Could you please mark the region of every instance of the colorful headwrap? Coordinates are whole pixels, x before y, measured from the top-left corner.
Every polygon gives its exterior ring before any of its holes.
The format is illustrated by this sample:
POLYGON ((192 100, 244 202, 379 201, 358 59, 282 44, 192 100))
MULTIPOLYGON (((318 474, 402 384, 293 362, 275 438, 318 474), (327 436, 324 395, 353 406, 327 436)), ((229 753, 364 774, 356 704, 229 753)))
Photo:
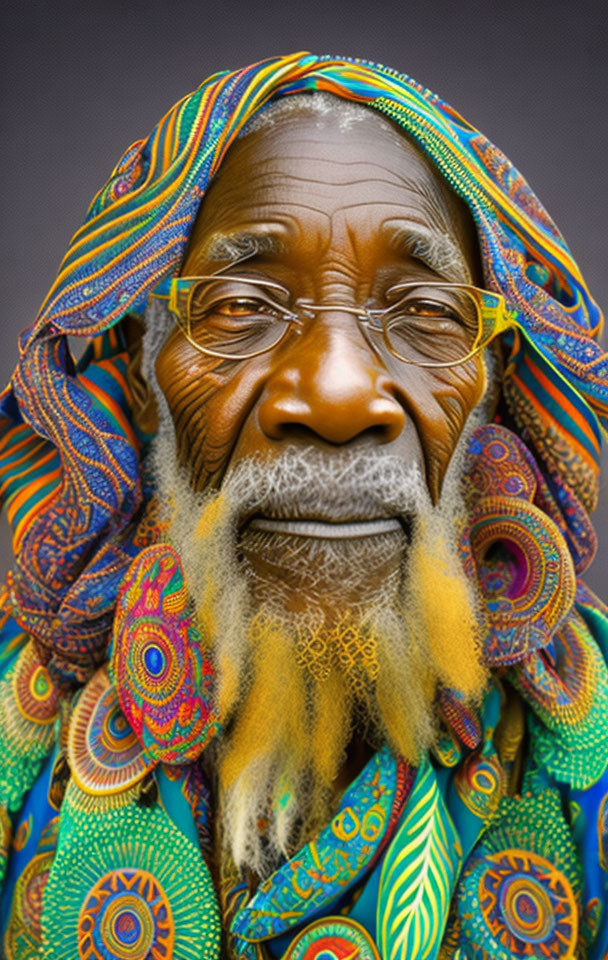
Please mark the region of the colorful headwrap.
POLYGON ((550 468, 562 474, 588 509, 596 504, 601 420, 608 417, 608 359, 595 341, 602 318, 559 232, 526 183, 503 154, 439 98, 406 76, 370 63, 296 54, 213 76, 173 107, 148 137, 129 148, 90 207, 84 224, 75 235, 34 325, 21 336, 19 365, 1 404, 3 438, 0 471, 17 557, 12 590, 22 625, 57 654, 63 636, 65 659, 86 669, 102 659, 112 619, 113 596, 131 551, 124 534, 141 501, 137 442, 131 422, 118 323, 125 314, 144 311, 148 293, 166 276, 178 271, 198 207, 229 146, 252 114, 274 98, 318 89, 374 107, 401 125, 429 156, 454 190, 467 202, 477 226, 487 288, 503 292, 521 327, 514 333, 504 389, 516 421, 550 468), (74 376, 64 334, 94 337, 90 353, 74 376))
MULTIPOLYGON (((526 182, 502 153, 441 99, 405 75, 370 62, 302 54, 280 57, 212 77, 171 109, 147 138, 130 146, 91 205, 34 324, 21 335, 19 364, 0 404, 0 492, 12 528, 15 559, 0 625, 0 748, 16 761, 0 778, 0 873, 26 792, 12 849, 7 889, 18 904, 4 945, 20 958, 34 942, 36 884, 47 883, 44 910, 66 909, 72 920, 52 931, 48 957, 72 957, 77 927, 80 957, 130 956, 129 938, 144 915, 159 957, 217 957, 217 919, 197 842, 209 828, 195 767, 188 767, 214 729, 207 696, 208 665, 197 655, 178 558, 161 546, 141 555, 147 495, 141 464, 147 441, 133 425, 124 317, 144 313, 148 295, 162 279, 178 272, 202 197, 233 141, 253 114, 278 97, 321 90, 375 108, 404 129, 468 206, 476 224, 486 287, 502 293, 517 324, 505 337, 509 353, 503 381, 503 401, 520 438, 498 427, 478 434, 470 452, 474 515, 470 544, 481 553, 492 535, 493 511, 537 554, 535 607, 494 604, 487 661, 508 670, 516 705, 528 701, 534 765, 526 774, 527 800, 490 804, 500 767, 494 743, 497 687, 484 707, 483 723, 469 715, 454 693, 442 692, 441 710, 455 737, 438 749, 439 767, 426 764, 405 776, 386 752, 378 755, 378 783, 387 783, 382 825, 350 879, 335 874, 343 894, 370 864, 374 867, 350 920, 337 923, 329 941, 370 936, 369 904, 384 904, 383 924, 394 921, 393 879, 404 886, 400 864, 436 857, 438 887, 402 889, 403 902, 421 903, 433 921, 420 929, 422 909, 411 912, 398 947, 387 926, 374 931, 385 957, 437 957, 453 888, 460 875, 451 958, 529 956, 542 943, 543 955, 571 957, 580 902, 584 940, 598 960, 608 929, 601 902, 606 893, 608 792, 606 742, 608 614, 579 582, 574 609, 574 574, 584 571, 594 551, 587 513, 596 505, 602 425, 608 427, 608 357, 596 342, 603 320, 563 239, 526 182), (118 699, 104 665, 114 618, 127 637, 110 664, 134 646, 133 620, 148 588, 158 607, 145 615, 164 617, 166 590, 186 680, 175 683, 175 716, 135 687, 118 699), (55 743, 61 696, 89 679, 74 711, 69 744, 55 743), (75 367, 66 335, 91 338, 87 350, 75 367), (190 697, 186 739, 175 744, 175 717, 190 697), (113 903, 136 903, 123 926, 111 926, 113 903), (429 847, 420 852, 420 809, 428 826, 429 847), (116 764, 116 782, 97 782, 98 771, 116 764), (574 841, 561 811, 567 792, 574 826, 574 841), (111 797, 91 822, 92 800, 106 792, 111 797), (141 789, 163 799, 161 805, 132 800, 141 789), (170 837, 166 862, 158 857, 159 837, 170 837), (67 788, 63 759, 67 749, 74 772, 67 788), (376 852, 392 837, 386 858, 376 867, 376 852), (546 888, 547 863, 554 863, 556 876, 546 888), (1 695, 20 707, 3 711, 1 695), (576 864, 585 858, 584 882, 576 864)), ((255 940, 284 933, 294 908, 286 867, 244 908, 242 887, 235 887, 234 951, 255 959, 255 940)), ((338 857, 330 835, 323 839, 346 871, 359 850, 349 842, 338 857)), ((352 792, 364 813, 368 786, 364 776, 352 792)), ((335 889, 315 887, 318 904, 334 903, 335 889)), ((311 956, 305 937, 289 957, 311 956)), ((511 748, 503 730, 503 761, 511 748)))

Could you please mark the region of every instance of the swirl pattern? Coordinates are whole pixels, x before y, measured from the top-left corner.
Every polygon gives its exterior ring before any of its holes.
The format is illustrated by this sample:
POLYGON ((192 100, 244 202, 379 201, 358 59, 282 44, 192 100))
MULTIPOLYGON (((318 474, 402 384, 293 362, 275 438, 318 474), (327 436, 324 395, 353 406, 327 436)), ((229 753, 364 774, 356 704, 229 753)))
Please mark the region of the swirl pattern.
MULTIPOLYGON (((534 955, 535 948, 543 956, 559 958, 573 957, 578 935, 578 909, 572 888, 566 877, 546 859, 528 851, 505 850, 476 861, 473 869, 466 874, 465 883, 469 883, 473 896, 471 902, 477 898, 479 903, 479 919, 476 924, 471 913, 466 919, 483 930, 483 934, 488 945, 495 945, 511 960, 522 960, 534 955)), ((488 957, 501 955, 488 951, 488 957)))
POLYGON ((530 453, 519 438, 503 427, 493 424, 479 428, 470 439, 463 495, 468 505, 470 525, 463 537, 462 546, 463 561, 469 575, 476 576, 485 601, 489 627, 483 650, 484 659, 489 666, 503 666, 519 662, 532 651, 546 646, 552 634, 566 618, 574 603, 576 587, 575 568, 566 538, 563 519, 530 453))
POLYGON ((53 723, 56 717, 58 709, 58 697, 47 668, 39 660, 34 644, 30 642, 24 648, 18 660, 17 667, 13 676, 13 686, 16 706, 23 717, 31 722, 44 725, 53 723))
POLYGON ((467 808, 478 817, 486 821, 490 821, 496 812, 499 804, 506 791, 506 780, 504 772, 497 756, 490 754, 486 755, 480 752, 476 752, 469 755, 454 774, 454 786, 460 798, 467 808))
POLYGON ((575 576, 570 554, 555 524, 535 506, 522 500, 503 497, 486 497, 478 501, 471 514, 470 543, 476 563, 478 580, 485 598, 490 630, 484 646, 484 658, 489 665, 496 666, 516 663, 533 650, 546 646, 549 637, 569 613, 574 601, 575 589, 575 576))

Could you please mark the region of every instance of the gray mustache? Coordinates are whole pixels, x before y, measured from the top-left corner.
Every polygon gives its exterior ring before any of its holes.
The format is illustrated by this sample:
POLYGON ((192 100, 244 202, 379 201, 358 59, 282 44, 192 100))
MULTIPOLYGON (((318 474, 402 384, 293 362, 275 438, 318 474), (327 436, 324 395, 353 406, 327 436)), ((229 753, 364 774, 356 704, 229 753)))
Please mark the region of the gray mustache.
POLYGON ((252 457, 239 462, 225 476, 222 489, 241 525, 256 513, 278 519, 311 518, 332 521, 350 521, 411 515, 430 507, 429 493, 417 465, 408 465, 399 457, 376 450, 342 451, 331 454, 314 447, 284 449, 276 458, 252 457))

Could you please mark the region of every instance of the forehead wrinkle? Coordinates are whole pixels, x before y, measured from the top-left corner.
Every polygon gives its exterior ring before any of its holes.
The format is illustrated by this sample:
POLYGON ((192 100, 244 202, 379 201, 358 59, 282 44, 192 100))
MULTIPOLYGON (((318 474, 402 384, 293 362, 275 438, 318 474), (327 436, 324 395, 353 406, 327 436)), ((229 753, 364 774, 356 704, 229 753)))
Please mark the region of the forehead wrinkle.
MULTIPOLYGON (((345 161, 314 157, 305 158, 299 157, 290 158, 283 155, 269 159, 267 163, 271 164, 271 159, 279 162, 281 166, 275 169, 258 170, 247 175, 247 185, 274 186, 291 182, 324 186, 350 186, 360 184, 388 184, 395 187, 400 187, 432 201, 436 193, 431 182, 413 179, 395 170, 391 170, 381 164, 367 161, 345 161), (362 166, 361 176, 355 176, 351 179, 319 180, 319 172, 324 166, 346 169, 362 166), (285 169, 284 160, 292 160, 295 169, 300 167, 302 159, 306 159, 315 164, 315 170, 309 175, 285 169), (382 171, 378 175, 370 176, 368 172, 370 169, 382 171)), ((222 190, 229 195, 240 188, 241 182, 235 179, 234 187, 227 176, 222 182, 222 190)), ((421 168, 421 173, 426 173, 425 168, 421 168)))

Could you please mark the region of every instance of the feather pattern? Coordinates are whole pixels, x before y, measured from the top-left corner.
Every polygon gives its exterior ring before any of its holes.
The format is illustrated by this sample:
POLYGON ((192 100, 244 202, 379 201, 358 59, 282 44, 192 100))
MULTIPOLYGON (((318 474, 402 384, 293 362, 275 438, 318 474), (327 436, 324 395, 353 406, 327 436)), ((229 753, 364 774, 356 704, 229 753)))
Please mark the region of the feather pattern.
POLYGON ((462 856, 460 841, 441 794, 433 768, 427 759, 420 768, 399 829, 386 854, 380 880, 377 914, 377 937, 381 956, 387 960, 433 960, 438 953, 447 919, 452 891, 461 866, 462 856))

